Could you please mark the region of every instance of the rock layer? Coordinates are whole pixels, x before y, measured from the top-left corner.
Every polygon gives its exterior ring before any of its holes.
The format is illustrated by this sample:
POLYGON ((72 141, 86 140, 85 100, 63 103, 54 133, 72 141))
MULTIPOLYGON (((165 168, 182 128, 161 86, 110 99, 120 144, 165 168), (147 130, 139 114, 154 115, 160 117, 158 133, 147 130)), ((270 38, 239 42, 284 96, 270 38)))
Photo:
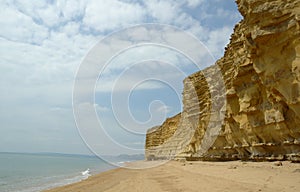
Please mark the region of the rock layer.
POLYGON ((261 160, 275 160, 288 159, 294 161, 300 161, 300 0, 268 0, 264 1, 254 0, 237 0, 238 7, 244 19, 236 25, 229 44, 225 49, 224 57, 217 61, 215 65, 189 76, 184 80, 183 103, 183 112, 174 117, 169 119, 161 126, 149 130, 146 137, 146 159, 183 157, 190 159, 221 160, 246 159, 261 160), (222 79, 220 77, 220 68, 222 79))

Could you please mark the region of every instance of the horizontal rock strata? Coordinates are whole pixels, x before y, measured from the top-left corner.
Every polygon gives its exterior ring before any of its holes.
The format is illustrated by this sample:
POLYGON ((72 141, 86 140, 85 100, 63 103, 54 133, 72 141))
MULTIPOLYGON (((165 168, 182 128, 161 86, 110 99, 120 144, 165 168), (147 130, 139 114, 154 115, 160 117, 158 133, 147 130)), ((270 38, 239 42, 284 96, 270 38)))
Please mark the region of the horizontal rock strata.
POLYGON ((263 1, 253 0, 237 0, 238 7, 244 19, 236 25, 229 44, 226 48, 224 56, 215 65, 189 76, 184 80, 183 103, 183 112, 172 118, 166 120, 163 125, 149 130, 146 137, 146 159, 161 159, 181 157, 193 160, 232 160, 239 159, 262 160, 281 160, 286 159, 294 161, 300 161, 300 0, 267 0, 263 1))

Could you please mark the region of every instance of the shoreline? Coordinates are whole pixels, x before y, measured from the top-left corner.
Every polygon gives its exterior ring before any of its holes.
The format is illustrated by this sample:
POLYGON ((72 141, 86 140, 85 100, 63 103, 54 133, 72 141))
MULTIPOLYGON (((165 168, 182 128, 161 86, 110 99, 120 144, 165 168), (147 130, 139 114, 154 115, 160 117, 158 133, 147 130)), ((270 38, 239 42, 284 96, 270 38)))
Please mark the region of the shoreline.
MULTIPOLYGON (((176 161, 171 161, 156 167, 144 169, 136 169, 116 168, 91 176, 87 179, 79 182, 45 191, 46 192, 64 192, 71 191, 78 192, 85 191, 92 192, 105 191, 109 192, 126 191, 143 191, 147 192, 154 191, 158 192, 163 191, 216 191, 273 191, 298 191, 300 187, 300 164, 287 161, 280 162, 247 162, 239 161, 217 162, 193 161, 180 162, 176 161)), ((132 166, 138 167, 158 163, 154 161, 136 161, 128 163, 132 166)))

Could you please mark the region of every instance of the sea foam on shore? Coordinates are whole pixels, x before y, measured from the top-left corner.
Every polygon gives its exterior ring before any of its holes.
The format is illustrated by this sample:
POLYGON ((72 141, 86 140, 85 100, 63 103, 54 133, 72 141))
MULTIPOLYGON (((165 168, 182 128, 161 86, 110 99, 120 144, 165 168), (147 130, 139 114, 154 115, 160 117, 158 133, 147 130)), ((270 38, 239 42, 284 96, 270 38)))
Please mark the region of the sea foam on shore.
POLYGON ((10 153, 0 153, 0 192, 36 192, 81 181, 87 179, 90 175, 99 173, 103 171, 111 169, 115 167, 107 163, 96 157, 90 156, 73 155, 53 154, 32 154, 10 153))

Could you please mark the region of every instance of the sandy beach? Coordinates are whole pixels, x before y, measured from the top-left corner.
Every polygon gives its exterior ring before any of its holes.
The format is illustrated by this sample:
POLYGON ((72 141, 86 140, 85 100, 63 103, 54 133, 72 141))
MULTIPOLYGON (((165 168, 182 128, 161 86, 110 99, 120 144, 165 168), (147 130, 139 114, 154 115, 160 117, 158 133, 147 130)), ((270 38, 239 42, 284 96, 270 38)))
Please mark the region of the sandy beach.
MULTIPOLYGON (((243 192, 245 191, 250 192, 261 191, 270 192, 281 191, 279 192, 299 191, 300 187, 300 164, 285 162, 281 165, 276 162, 244 162, 240 161, 224 162, 185 162, 172 161, 157 167, 145 169, 131 169, 119 168, 95 175, 81 182, 46 191, 50 192, 103 192, 101 191, 110 192, 154 192, 166 191, 173 192, 204 192, 208 191, 212 192, 223 191, 233 192, 236 191, 243 192)), ((144 162, 134 162, 135 165, 139 167, 152 162, 144 162)))

